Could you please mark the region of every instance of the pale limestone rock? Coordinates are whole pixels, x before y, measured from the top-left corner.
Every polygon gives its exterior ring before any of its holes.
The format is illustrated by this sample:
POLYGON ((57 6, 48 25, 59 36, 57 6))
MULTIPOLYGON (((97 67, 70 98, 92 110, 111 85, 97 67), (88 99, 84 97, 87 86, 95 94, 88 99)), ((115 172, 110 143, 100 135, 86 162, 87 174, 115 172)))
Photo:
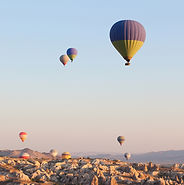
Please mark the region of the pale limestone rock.
POLYGON ((159 173, 159 171, 152 171, 151 174, 153 176, 157 176, 159 173))
POLYGON ((49 165, 47 161, 43 161, 40 163, 40 167, 45 169, 48 168, 49 165))
POLYGON ((66 176, 71 177, 73 177, 73 174, 71 173, 67 174, 66 175, 66 176))
POLYGON ((8 176, 12 177, 10 176, 15 177, 18 179, 22 181, 30 181, 30 178, 22 172, 20 171, 16 171, 12 173, 8 176))
POLYGON ((141 171, 147 172, 148 171, 147 164, 139 163, 133 163, 132 166, 134 169, 141 171))
POLYGON ((4 175, 0 175, 0 182, 2 182, 6 180, 6 176, 4 175))
POLYGON ((40 181, 45 182, 51 179, 47 176, 49 175, 43 174, 38 177, 37 175, 36 179, 40 181))
POLYGON ((139 179, 143 180, 141 179, 145 179, 145 174, 144 174, 141 172, 139 172, 139 177, 138 175, 139 179))
POLYGON ((41 171, 40 170, 36 170, 35 172, 31 174, 31 179, 35 179, 36 177, 41 175, 41 171))
POLYGON ((180 164, 179 168, 182 169, 184 169, 184 164, 180 164))
POLYGON ((65 160, 64 162, 58 162, 52 165, 53 166, 49 168, 54 172, 56 172, 62 169, 69 167, 69 166, 70 165, 66 164, 65 160))
POLYGON ((100 163, 99 168, 100 170, 107 171, 109 170, 109 167, 104 165, 101 165, 100 163))
POLYGON ((118 185, 117 181, 116 181, 115 177, 111 177, 110 182, 110 184, 108 185, 118 185))
POLYGON ((165 180, 162 178, 161 178, 157 181, 158 185, 165 185, 165 180))
POLYGON ((94 167, 93 170, 95 172, 97 172, 97 170, 100 170, 96 167, 94 167))
POLYGON ((87 168, 92 168, 93 167, 92 164, 88 163, 84 165, 83 164, 82 169, 87 168))
POLYGON ((66 172, 60 171, 58 175, 61 176, 63 176, 65 173, 66 172))
POLYGON ((116 170, 115 166, 110 166, 109 168, 109 172, 111 176, 115 175, 116 174, 116 170))
POLYGON ((83 160, 79 160, 78 164, 79 164, 80 167, 82 164, 82 166, 88 163, 86 160, 82 159, 83 160))
POLYGON ((175 164, 172 166, 174 169, 179 168, 179 164, 175 164))
POLYGON ((154 166, 152 162, 149 162, 147 168, 148 166, 148 169, 154 168, 152 167, 154 166))
POLYGON ((100 185, 101 184, 105 183, 106 179, 106 178, 101 170, 100 170, 98 174, 97 175, 100 185))
MULTIPOLYGON (((116 179, 117 183, 123 184, 122 183, 124 182, 125 178, 119 175, 120 176, 116 176, 116 179)), ((108 185, 109 182, 107 180, 107 185, 108 185)))
POLYGON ((79 167, 78 163, 72 163, 70 167, 70 169, 75 169, 79 167))
POLYGON ((7 164, 13 166, 17 165, 16 164, 14 160, 6 159, 8 160, 3 161, 7 164))
POLYGON ((98 179, 96 175, 93 176, 93 177, 90 185, 98 185, 98 179))
POLYGON ((40 163, 38 161, 34 160, 29 160, 29 162, 33 164, 35 167, 39 168, 40 167, 40 163))
POLYGON ((100 161, 99 159, 96 159, 92 160, 91 164, 96 165, 97 165, 101 162, 100 161))
POLYGON ((180 180, 178 176, 176 176, 175 179, 176 182, 179 183, 180 183, 180 180))
POLYGON ((132 178, 135 180, 139 180, 139 174, 136 170, 135 172, 134 170, 132 178))

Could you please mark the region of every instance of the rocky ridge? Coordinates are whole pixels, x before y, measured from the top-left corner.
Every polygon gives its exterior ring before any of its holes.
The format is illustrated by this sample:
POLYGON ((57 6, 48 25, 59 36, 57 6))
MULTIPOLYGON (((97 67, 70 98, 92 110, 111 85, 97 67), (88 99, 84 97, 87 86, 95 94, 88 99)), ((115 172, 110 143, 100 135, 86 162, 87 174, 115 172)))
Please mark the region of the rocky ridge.
POLYGON ((184 164, 166 165, 160 165, 151 163, 131 163, 123 162, 119 160, 97 159, 79 158, 67 160, 56 159, 58 160, 32 159, 27 160, 23 159, 4 157, 0 157, 0 184, 7 184, 11 185, 16 184, 37 184, 76 185, 123 185, 127 184, 138 185, 144 184, 142 185, 171 185, 184 184, 184 164))

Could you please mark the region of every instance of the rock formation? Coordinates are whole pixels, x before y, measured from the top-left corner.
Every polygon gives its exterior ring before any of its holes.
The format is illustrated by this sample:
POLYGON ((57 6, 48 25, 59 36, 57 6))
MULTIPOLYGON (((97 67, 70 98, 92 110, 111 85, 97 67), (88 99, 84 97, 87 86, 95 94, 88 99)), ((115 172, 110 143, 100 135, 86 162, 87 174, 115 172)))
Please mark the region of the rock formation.
POLYGON ((166 165, 160 165, 151 163, 129 163, 118 160, 98 159, 80 158, 65 160, 58 159, 54 160, 48 159, 24 159, 4 157, 0 157, 0 183, 12 185, 15 184, 46 184, 50 185, 54 184, 61 185, 119 185, 117 184, 123 185, 127 184, 138 185, 168 185, 172 184, 175 185, 184 184, 184 164, 166 165))

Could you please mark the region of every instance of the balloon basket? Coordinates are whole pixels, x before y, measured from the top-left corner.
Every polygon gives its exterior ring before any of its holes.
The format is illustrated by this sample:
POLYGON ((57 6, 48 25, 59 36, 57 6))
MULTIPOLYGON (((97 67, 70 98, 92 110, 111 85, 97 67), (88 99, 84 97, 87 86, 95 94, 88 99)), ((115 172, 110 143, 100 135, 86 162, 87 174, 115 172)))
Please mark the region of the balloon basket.
POLYGON ((128 61, 126 64, 125 62, 125 66, 129 66, 130 64, 128 61))

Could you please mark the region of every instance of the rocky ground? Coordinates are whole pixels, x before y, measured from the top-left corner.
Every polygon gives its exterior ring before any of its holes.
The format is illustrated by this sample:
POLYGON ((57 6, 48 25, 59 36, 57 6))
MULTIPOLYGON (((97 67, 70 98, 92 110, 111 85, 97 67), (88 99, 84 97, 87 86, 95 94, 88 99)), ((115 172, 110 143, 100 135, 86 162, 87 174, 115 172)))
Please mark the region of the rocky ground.
POLYGON ((166 165, 161 165, 150 163, 152 162, 146 164, 142 163, 128 163, 117 160, 99 159, 86 159, 82 158, 66 160, 61 160, 29 159, 28 160, 16 158, 0 157, 0 184, 7 184, 11 185, 16 184, 32 184, 69 185, 122 185, 129 184, 136 185, 140 184, 149 185, 169 185, 184 184, 184 164, 166 165))

